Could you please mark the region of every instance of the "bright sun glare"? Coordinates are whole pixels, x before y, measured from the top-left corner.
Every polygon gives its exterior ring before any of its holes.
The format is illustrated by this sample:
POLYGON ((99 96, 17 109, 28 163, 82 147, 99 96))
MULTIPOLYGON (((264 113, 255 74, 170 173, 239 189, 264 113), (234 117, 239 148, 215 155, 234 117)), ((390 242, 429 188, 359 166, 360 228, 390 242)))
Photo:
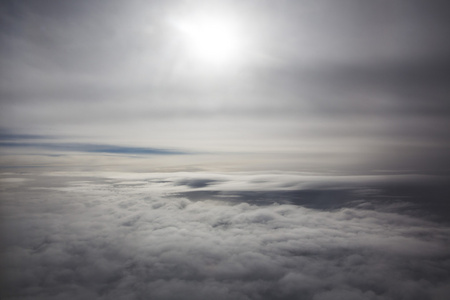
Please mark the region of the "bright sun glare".
POLYGON ((209 16, 198 16, 191 19, 178 22, 178 27, 184 35, 188 47, 194 56, 207 62, 214 63, 225 63, 230 62, 237 57, 240 47, 239 33, 235 25, 233 22, 220 18, 209 16))

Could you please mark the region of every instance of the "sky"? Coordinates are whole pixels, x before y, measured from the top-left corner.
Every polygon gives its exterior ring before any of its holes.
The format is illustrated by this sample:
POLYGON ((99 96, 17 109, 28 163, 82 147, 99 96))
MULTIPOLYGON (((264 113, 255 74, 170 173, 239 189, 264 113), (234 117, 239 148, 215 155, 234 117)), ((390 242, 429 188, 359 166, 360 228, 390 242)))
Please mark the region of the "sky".
POLYGON ((450 285, 449 261, 450 129, 450 5, 447 1, 403 0, 146 0, 1 0, 0 9, 0 242, 2 299, 189 299, 270 299, 444 299, 450 285))
MULTIPOLYGON (((130 147, 129 153, 141 154, 154 148, 192 154, 158 165, 150 156, 141 156, 134 167, 150 171, 155 168, 222 170, 281 170, 367 174, 378 171, 448 174, 449 109, 448 92, 450 40, 446 1, 256 1, 2 1, 1 20, 1 146, 3 166, 42 165, 90 167, 97 158, 87 159, 92 146, 130 147), (196 39, 186 28, 196 26, 213 28, 196 39), (222 48, 221 37, 233 54, 213 57, 222 48), (61 156, 43 156, 31 163, 25 155, 30 154, 57 154, 61 156), (200 24, 205 17, 218 20, 219 26, 200 24)), ((130 164, 118 158, 110 161, 113 170, 130 164)), ((105 167, 104 162, 94 167, 105 167)))

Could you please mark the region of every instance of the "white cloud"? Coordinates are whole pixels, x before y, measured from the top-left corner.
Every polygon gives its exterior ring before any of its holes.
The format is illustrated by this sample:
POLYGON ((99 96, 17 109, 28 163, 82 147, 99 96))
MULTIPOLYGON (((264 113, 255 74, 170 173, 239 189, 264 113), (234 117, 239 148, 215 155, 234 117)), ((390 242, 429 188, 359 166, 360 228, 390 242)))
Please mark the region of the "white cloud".
POLYGON ((191 201, 169 195, 176 189, 167 179, 180 176, 168 173, 154 175, 150 182, 148 176, 126 176, 65 178, 52 176, 40 178, 40 189, 10 187, 2 192, 2 299, 130 299, 208 299, 316 299, 444 299, 450 279, 448 260, 450 229, 446 226, 425 219, 403 215, 387 210, 347 208, 331 211, 315 210, 293 205, 280 205, 258 206, 246 203, 233 204, 222 201, 191 201))

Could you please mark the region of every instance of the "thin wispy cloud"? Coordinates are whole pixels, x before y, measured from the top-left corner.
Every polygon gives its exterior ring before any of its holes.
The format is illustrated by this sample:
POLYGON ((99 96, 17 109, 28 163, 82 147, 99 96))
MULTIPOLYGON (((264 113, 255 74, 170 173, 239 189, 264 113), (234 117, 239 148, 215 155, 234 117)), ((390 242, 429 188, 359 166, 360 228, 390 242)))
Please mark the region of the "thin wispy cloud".
POLYGON ((173 150, 141 147, 131 147, 112 145, 93 144, 73 143, 50 143, 12 142, 0 142, 0 147, 9 148, 17 148, 42 149, 57 152, 75 152, 98 153, 125 154, 148 155, 179 155, 192 154, 192 153, 173 150))
POLYGON ((441 1, 425 4, 420 1, 337 2, 328 0, 319 2, 307 1, 213 1, 209 3, 202 1, 126 1, 86 1, 50 3, 46 1, 5 2, 1 27, 2 95, 0 127, 14 135, 57 135, 72 142, 106 144, 203 152, 238 152, 253 153, 268 162, 266 169, 326 170, 335 169, 345 172, 363 173, 373 169, 415 169, 427 173, 448 173, 448 140, 450 135, 448 90, 450 45, 448 19, 443 13, 449 8, 441 1), (220 34, 237 43, 233 56, 213 49, 221 43, 220 34), (215 35, 200 27, 216 28, 215 35), (290 164, 283 161, 283 156, 290 156, 290 164), (213 25, 198 26, 209 20, 213 25), (210 42, 212 36, 218 37, 216 43, 210 42))
POLYGON ((2 133, 0 130, 0 141, 12 141, 31 140, 38 140, 53 139, 56 137, 52 136, 43 135, 29 134, 22 134, 6 133, 2 133))

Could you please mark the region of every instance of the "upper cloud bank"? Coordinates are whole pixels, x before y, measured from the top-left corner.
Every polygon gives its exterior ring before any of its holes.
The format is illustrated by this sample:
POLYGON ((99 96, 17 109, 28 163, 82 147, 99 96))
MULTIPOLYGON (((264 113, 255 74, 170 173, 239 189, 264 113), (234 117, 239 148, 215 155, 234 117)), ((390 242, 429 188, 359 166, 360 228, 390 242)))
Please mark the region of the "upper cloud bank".
POLYGON ((315 300, 338 299, 418 299, 446 299, 450 291, 449 254, 450 227, 423 218, 403 215, 392 209, 373 203, 362 203, 358 206, 329 211, 323 211, 290 205, 268 205, 258 206, 246 203, 233 204, 225 201, 192 201, 167 195, 175 187, 162 176, 131 178, 117 174, 109 177, 29 177, 29 181, 19 180, 20 174, 14 174, 14 184, 2 190, 2 245, 1 249, 2 299, 207 299, 311 299, 315 300))
MULTIPOLYGON (((441 1, 401 0, 360 1, 356 0, 290 1, 119 1, 71 1, 25 0, 0 2, 0 96, 0 127, 17 136, 60 136, 72 142, 105 144, 167 149, 188 149, 195 152, 231 152, 248 153, 257 158, 248 169, 248 156, 234 164, 246 170, 258 168, 268 170, 355 170, 361 173, 372 169, 417 170, 423 173, 448 174, 449 156, 449 55, 450 51, 448 3, 441 1), (210 11, 232 14, 231 23, 242 24, 243 39, 248 47, 241 63, 214 68, 191 61, 170 22, 210 11)), ((228 159, 219 157, 214 164, 228 159)))

